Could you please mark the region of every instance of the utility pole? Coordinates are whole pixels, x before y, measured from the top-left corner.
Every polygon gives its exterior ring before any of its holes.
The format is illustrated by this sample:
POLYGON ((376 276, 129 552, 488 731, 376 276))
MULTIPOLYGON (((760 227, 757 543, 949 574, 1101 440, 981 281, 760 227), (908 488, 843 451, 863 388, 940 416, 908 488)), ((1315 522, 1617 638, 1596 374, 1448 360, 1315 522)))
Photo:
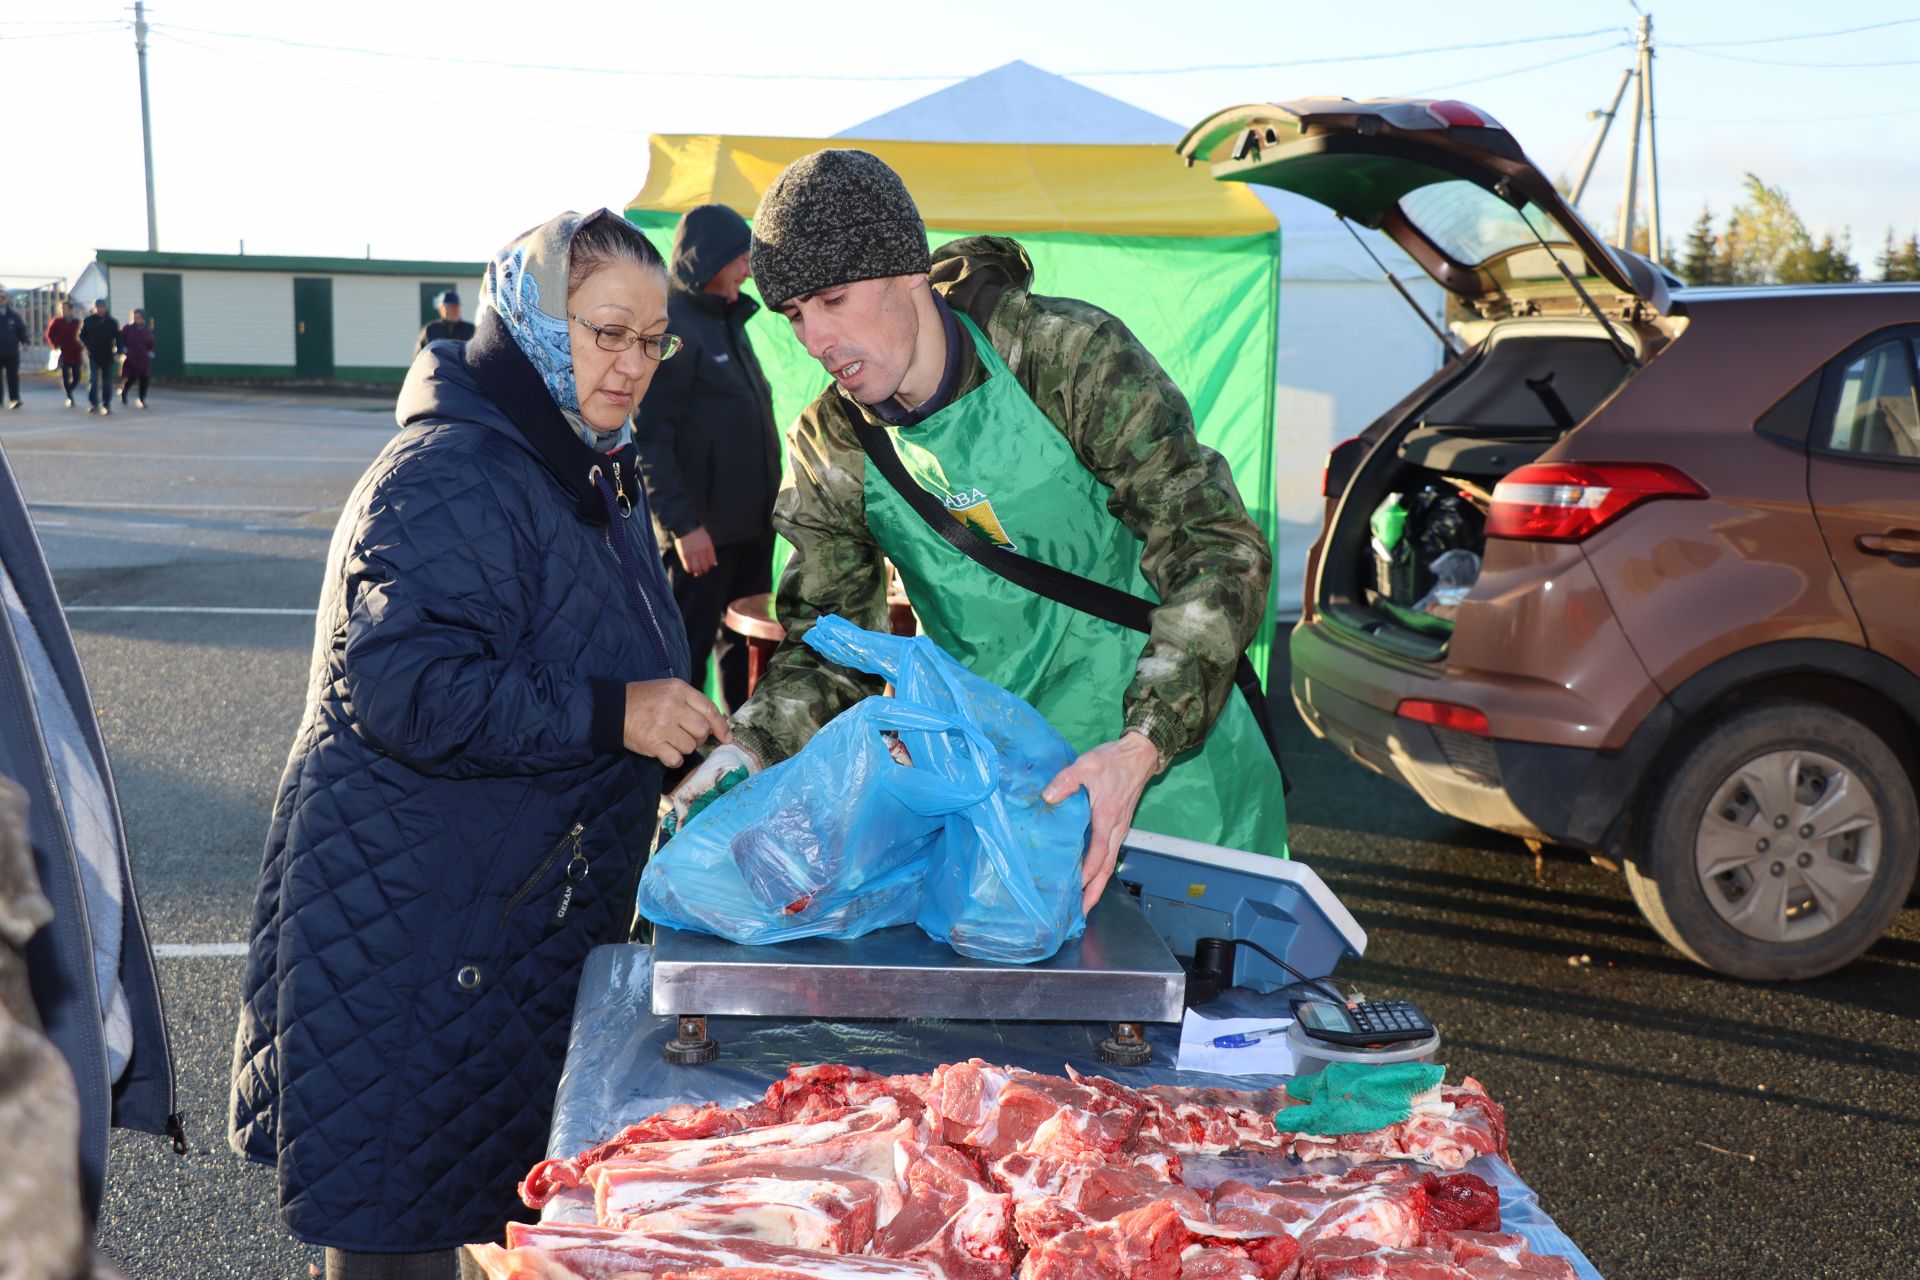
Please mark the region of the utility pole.
POLYGON ((1599 130, 1586 155, 1579 176, 1572 189, 1569 203, 1577 206, 1583 194, 1613 121, 1616 117, 1627 87, 1635 73, 1632 68, 1623 71, 1608 109, 1590 114, 1589 119, 1599 118, 1602 122, 1599 130))
POLYGON ((147 51, 146 40, 148 29, 145 19, 143 0, 136 0, 134 5, 136 46, 138 61, 145 170, 148 247, 150 252, 158 251, 157 223, 147 66, 147 51))
POLYGON ((1645 111, 1645 122, 1647 137, 1650 248, 1648 257, 1657 264, 1662 260, 1662 250, 1653 81, 1653 49, 1651 35, 1651 14, 1641 16, 1639 27, 1639 67, 1645 111))
POLYGON ((1638 21, 1639 44, 1636 56, 1634 106, 1629 137, 1629 152, 1624 181, 1624 190, 1619 221, 1618 247, 1630 250, 1636 209, 1642 125, 1646 107, 1646 85, 1642 69, 1650 20, 1643 14, 1638 21))

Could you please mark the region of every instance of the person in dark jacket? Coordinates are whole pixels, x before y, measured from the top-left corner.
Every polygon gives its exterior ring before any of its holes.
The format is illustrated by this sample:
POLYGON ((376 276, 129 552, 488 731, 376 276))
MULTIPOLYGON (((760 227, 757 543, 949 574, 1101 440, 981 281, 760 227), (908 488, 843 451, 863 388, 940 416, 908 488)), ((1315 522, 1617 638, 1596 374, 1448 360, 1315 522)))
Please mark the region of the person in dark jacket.
POLYGON ((8 410, 17 410, 23 405, 19 395, 19 372, 22 349, 29 343, 28 331, 21 316, 11 308, 10 295, 0 289, 0 382, 4 382, 4 396, 8 410))
POLYGON ((449 288, 440 295, 436 304, 439 319, 424 326, 416 343, 416 355, 431 342, 441 340, 469 341, 475 335, 475 326, 461 318, 462 302, 457 292, 449 288))
POLYGON ((543 1154, 581 964, 591 946, 623 937, 656 814, 661 776, 711 734, 726 738, 725 718, 691 686, 684 636, 633 467, 630 413, 676 342, 669 333, 661 256, 618 214, 563 214, 513 240, 490 264, 481 321, 471 342, 432 344, 415 359, 396 409, 401 429, 357 484, 336 527, 323 580, 307 704, 277 795, 251 932, 233 1070, 230 1143, 243 1156, 277 1166, 283 1219, 297 1239, 326 1248, 328 1277, 454 1276, 457 1245, 500 1236, 517 1207, 516 1182, 543 1154))
POLYGON ((80 338, 88 356, 90 366, 89 389, 89 412, 110 415, 114 386, 114 361, 120 325, 109 313, 107 298, 101 297, 94 302, 92 312, 82 324, 80 338))
POLYGON ((127 404, 129 391, 137 385, 138 395, 135 401, 138 408, 145 411, 150 380, 151 362, 154 349, 154 337, 147 323, 144 310, 136 308, 132 313, 130 322, 119 331, 118 348, 122 356, 121 368, 120 403, 127 404))
POLYGON ((83 369, 83 348, 80 342, 81 321, 74 313, 73 303, 69 300, 62 300, 60 315, 50 320, 45 335, 46 342, 58 352, 58 366, 66 408, 73 408, 73 396, 81 380, 83 369))
POLYGON ((662 371, 636 419, 636 436, 643 476, 667 552, 668 573, 684 618, 696 682, 703 680, 710 650, 718 654, 725 702, 736 710, 747 698, 747 650, 743 642, 720 626, 724 611, 733 600, 771 590, 774 498, 780 486, 780 453, 769 388, 744 327, 759 305, 740 291, 748 272, 749 229, 743 217, 724 205, 710 204, 687 211, 676 228, 671 257, 672 291, 668 303, 671 327, 687 344, 682 357, 662 371))

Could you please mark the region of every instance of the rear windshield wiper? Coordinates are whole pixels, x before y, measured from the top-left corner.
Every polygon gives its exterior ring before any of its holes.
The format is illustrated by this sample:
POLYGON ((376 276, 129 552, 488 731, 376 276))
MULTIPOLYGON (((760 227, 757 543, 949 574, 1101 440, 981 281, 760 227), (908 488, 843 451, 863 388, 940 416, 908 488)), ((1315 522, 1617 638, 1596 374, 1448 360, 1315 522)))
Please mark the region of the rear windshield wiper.
POLYGON ((1429 315, 1401 281, 1385 264, 1353 227, 1344 216, 1337 216, 1337 220, 1352 236, 1415 313, 1440 341, 1452 358, 1459 358, 1463 353, 1452 335, 1444 329, 1429 315))

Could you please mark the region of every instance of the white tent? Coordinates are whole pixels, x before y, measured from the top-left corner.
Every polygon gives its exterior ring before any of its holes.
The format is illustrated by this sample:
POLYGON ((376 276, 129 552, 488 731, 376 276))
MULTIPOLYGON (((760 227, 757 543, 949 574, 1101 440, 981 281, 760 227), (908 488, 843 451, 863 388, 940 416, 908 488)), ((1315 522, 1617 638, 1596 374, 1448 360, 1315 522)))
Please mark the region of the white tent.
MULTIPOLYGON (((1322 522, 1321 473, 1327 451, 1357 433, 1437 367, 1442 355, 1439 344, 1330 212, 1311 201, 1266 187, 1253 187, 1279 218, 1281 242, 1275 441, 1280 544, 1276 551, 1279 609, 1284 618, 1298 613, 1306 553, 1322 522)), ((897 141, 1166 144, 1169 164, 1179 163, 1170 150, 1185 132, 1184 126, 1017 60, 845 129, 838 137, 897 141)), ((1443 317, 1443 293, 1385 237, 1362 233, 1433 317, 1443 317)))

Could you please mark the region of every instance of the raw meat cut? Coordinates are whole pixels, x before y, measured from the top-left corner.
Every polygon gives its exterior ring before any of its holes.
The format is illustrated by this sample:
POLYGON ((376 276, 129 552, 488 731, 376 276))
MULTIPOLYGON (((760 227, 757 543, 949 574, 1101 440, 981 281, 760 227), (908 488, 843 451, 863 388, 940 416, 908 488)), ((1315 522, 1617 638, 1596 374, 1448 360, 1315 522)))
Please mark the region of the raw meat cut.
POLYGON ((972 1059, 919 1075, 886 1076, 847 1065, 794 1066, 748 1106, 672 1107, 573 1157, 541 1162, 520 1188, 530 1206, 592 1193, 596 1226, 510 1227, 505 1246, 471 1246, 490 1278, 534 1280, 1571 1280, 1570 1263, 1530 1253, 1519 1237, 1499 1235, 1499 1193, 1479 1177, 1454 1171, 1476 1154, 1505 1154, 1504 1113, 1476 1081, 1430 1091, 1405 1122, 1369 1134, 1322 1136, 1287 1131, 1285 1090, 1132 1089, 1099 1076, 1040 1074, 972 1059), (1337 1158, 1343 1163, 1257 1185, 1231 1178, 1205 1191, 1182 1181, 1186 1156, 1204 1179, 1211 1156, 1238 1172, 1276 1158, 1337 1158))
POLYGON ((1363 1159, 1412 1159, 1456 1172, 1477 1155, 1507 1155, 1504 1111, 1471 1076, 1458 1088, 1441 1086, 1433 1103, 1398 1124, 1367 1133, 1332 1136, 1291 1134, 1284 1148, 1299 1159, 1310 1160, 1340 1156, 1363 1159))
POLYGON ((532 1226, 508 1224, 505 1246, 468 1245, 469 1254, 491 1280, 627 1280, 671 1276, 678 1280, 939 1280, 924 1264, 879 1257, 841 1255, 780 1247, 749 1238, 676 1235, 652 1236, 588 1226, 532 1226))
POLYGON ((1566 1258, 1533 1253, 1522 1236, 1494 1232, 1455 1231, 1438 1233, 1431 1242, 1448 1250, 1455 1262, 1463 1265, 1473 1280, 1577 1280, 1577 1274, 1566 1258))
POLYGON ((1444 1230, 1463 1230, 1481 1232, 1497 1232, 1501 1222, 1499 1193, 1497 1189, 1474 1174, 1460 1173, 1449 1175, 1426 1174, 1421 1182, 1427 1196, 1427 1207, 1422 1218, 1422 1229, 1428 1233, 1444 1230))
POLYGON ((874 1238, 874 1251, 885 1256, 923 1261, 948 1280, 1006 1280, 1014 1258, 1009 1197, 987 1186, 973 1160, 950 1146, 904 1143, 899 1150, 900 1181, 905 1201, 899 1211, 885 1220, 874 1238))
POLYGON ((977 1059, 943 1066, 934 1071, 927 1095, 931 1123, 940 1125, 935 1135, 947 1143, 974 1149, 983 1161, 997 1160, 1018 1150, 1055 1154, 1089 1151, 1107 1154, 1121 1151, 1138 1131, 1144 1107, 1135 1092, 1115 1085, 1109 1089, 1095 1088, 1082 1081, 992 1065, 977 1059))
POLYGON ((596 1220, 600 1225, 655 1234, 748 1235, 775 1244, 840 1253, 862 1253, 872 1241, 877 1223, 896 1214, 903 1199, 894 1183, 826 1169, 799 1170, 776 1165, 732 1168, 718 1180, 702 1171, 636 1168, 617 1162, 599 1165, 593 1171, 596 1220))

